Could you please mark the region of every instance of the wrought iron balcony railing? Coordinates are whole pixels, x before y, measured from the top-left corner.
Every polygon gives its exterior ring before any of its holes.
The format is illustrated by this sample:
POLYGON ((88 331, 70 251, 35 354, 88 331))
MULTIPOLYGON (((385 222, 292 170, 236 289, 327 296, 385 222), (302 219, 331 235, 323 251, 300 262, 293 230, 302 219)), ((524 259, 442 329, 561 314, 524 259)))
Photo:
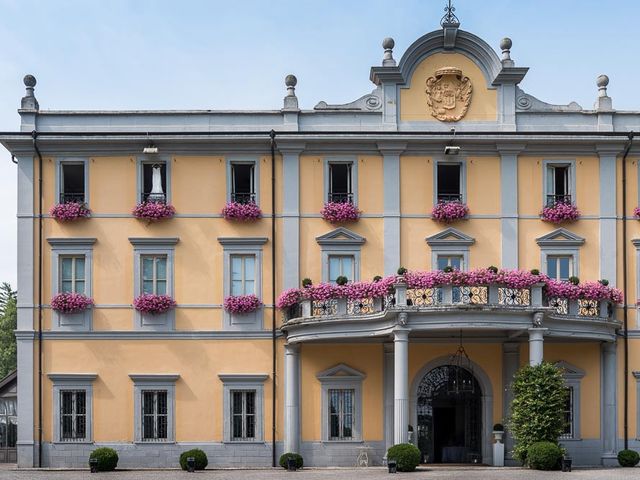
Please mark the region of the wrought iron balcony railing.
POLYGON ((328 195, 328 200, 329 202, 338 203, 353 203, 353 193, 334 193, 330 192, 328 195))
POLYGON ((455 202, 461 202, 462 200, 462 195, 460 194, 439 194, 438 193, 437 198, 438 203, 455 202))
POLYGON ((162 193, 162 194, 153 194, 150 192, 143 192, 141 195, 141 202, 148 202, 146 201, 155 202, 166 203, 166 194, 162 193))
POLYGON ((547 194, 546 199, 546 207, 550 207, 559 203, 565 203, 570 204, 572 201, 572 196, 569 194, 560 195, 552 194, 547 194))
POLYGON ((232 192, 231 195, 231 200, 234 202, 244 204, 255 203, 255 193, 240 193, 232 192))
POLYGON ((59 199, 61 204, 68 203, 84 203, 85 199, 85 194, 83 193, 60 193, 60 197, 59 199))

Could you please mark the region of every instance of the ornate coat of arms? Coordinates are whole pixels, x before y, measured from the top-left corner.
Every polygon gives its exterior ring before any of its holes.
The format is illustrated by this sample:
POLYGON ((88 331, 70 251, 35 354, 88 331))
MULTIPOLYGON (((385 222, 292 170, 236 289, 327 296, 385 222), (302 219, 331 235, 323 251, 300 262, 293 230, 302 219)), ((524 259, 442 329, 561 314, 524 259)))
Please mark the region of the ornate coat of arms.
POLYGON ((462 74, 462 70, 455 67, 445 67, 437 70, 434 76, 427 78, 426 85, 427 102, 432 116, 441 121, 449 122, 458 121, 463 118, 467 111, 471 102, 472 88, 470 79, 462 74))

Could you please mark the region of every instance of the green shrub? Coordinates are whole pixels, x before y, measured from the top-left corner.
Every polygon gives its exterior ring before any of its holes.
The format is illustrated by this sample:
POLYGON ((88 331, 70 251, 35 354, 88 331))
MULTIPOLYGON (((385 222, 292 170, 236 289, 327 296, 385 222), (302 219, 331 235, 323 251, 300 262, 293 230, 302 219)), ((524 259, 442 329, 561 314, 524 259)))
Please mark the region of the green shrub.
POLYGON ((623 450, 619 452, 617 456, 619 464, 623 467, 635 467, 640 461, 640 455, 635 451, 627 449, 628 450, 623 450))
POLYGON ((512 383, 513 399, 511 406, 511 415, 508 423, 508 427, 515 440, 515 445, 513 451, 514 457, 524 463, 526 462, 528 449, 534 442, 548 441, 556 444, 565 426, 565 421, 563 413, 567 392, 564 387, 562 371, 553 364, 545 362, 539 365, 522 367, 516 374, 512 383))
POLYGON ((303 468, 303 459, 301 455, 294 453, 289 452, 281 455, 279 460, 279 464, 282 468, 287 469, 288 467, 288 459, 290 458, 295 460, 295 464, 297 469, 303 468))
POLYGON ((578 285, 580 282, 579 277, 575 276, 570 276, 568 280, 569 282, 575 285, 578 285))
POLYGON ((600 279, 598 282, 604 286, 608 286, 610 282, 606 279, 600 279))
POLYGON ((387 461, 394 460, 397 465, 397 471, 404 472, 409 472, 414 471, 417 466, 419 465, 421 456, 420 450, 412 444, 408 443, 394 445, 387 450, 387 461))
POLYGON ((495 423, 493 427, 493 431, 503 432, 504 430, 504 426, 500 423, 495 423))
POLYGON ((404 267, 399 267, 397 271, 397 275, 402 275, 406 274, 408 270, 404 267))
POLYGON ((377 275, 373 277, 373 282, 378 282, 383 279, 382 278, 380 275, 377 275))
POLYGON ((556 443, 545 441, 533 443, 527 451, 527 463, 531 468, 539 470, 553 470, 558 468, 560 460, 562 456, 562 450, 556 443))
POLYGON ((89 459, 97 459, 97 471, 112 471, 116 469, 117 465, 119 459, 117 453, 114 449, 106 447, 101 447, 91 452, 89 459))
POLYGON ((183 452, 180 456, 179 461, 182 470, 187 470, 187 457, 194 457, 195 461, 195 470, 203 470, 207 467, 208 463, 208 459, 204 451, 197 449, 194 449, 183 452))
POLYGON ((533 269, 529 272, 533 275, 540 275, 540 271, 537 269, 533 269))
POLYGON ((336 284, 340 286, 346 285, 348 282, 348 278, 345 276, 338 276, 336 279, 336 284))
POLYGON ((309 278, 304 278, 302 281, 302 286, 306 288, 312 286, 312 280, 309 278))
POLYGON ((491 273, 496 273, 498 272, 498 268, 492 265, 488 267, 487 270, 493 272, 491 273))

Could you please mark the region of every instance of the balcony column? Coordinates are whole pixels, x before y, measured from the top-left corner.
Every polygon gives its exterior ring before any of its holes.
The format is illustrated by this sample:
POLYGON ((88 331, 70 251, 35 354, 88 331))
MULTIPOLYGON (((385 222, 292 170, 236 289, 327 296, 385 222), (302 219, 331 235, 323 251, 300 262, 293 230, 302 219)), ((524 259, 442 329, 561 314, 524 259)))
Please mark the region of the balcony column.
POLYGON ((539 327, 528 328, 529 336, 529 365, 534 366, 541 364, 543 360, 544 340, 544 335, 548 329, 539 327))
POLYGON ((616 425, 617 421, 616 414, 616 382, 617 344, 612 342, 604 342, 601 347, 601 366, 602 376, 601 385, 603 406, 602 404, 601 417, 603 449, 601 459, 604 466, 617 466, 617 432, 616 425))
POLYGON ((408 411, 409 402, 408 387, 408 343, 409 329, 399 328, 394 331, 394 438, 393 436, 394 444, 407 443, 408 439, 409 412, 408 411))
POLYGON ((299 453, 300 449, 300 407, 299 394, 300 390, 299 383, 300 362, 299 355, 299 345, 288 345, 285 345, 285 413, 284 420, 285 424, 284 447, 285 452, 299 453))
POLYGON ((383 373, 384 417, 385 451, 393 445, 394 435, 394 343, 383 343, 383 373))

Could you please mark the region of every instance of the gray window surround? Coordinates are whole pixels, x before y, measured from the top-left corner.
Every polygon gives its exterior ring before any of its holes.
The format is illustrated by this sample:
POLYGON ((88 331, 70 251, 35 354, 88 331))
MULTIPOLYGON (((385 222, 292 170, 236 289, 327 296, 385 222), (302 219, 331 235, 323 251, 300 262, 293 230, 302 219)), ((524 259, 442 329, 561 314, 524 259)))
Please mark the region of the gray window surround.
POLYGON ((433 161, 433 205, 435 206, 438 202, 438 171, 437 169, 439 164, 460 164, 460 189, 461 201, 466 204, 467 200, 467 171, 466 158, 458 155, 454 156, 434 155, 432 159, 433 161))
MULTIPOLYGON (((167 295, 174 297, 174 266, 175 246, 179 241, 179 237, 158 237, 154 238, 130 237, 129 240, 134 248, 133 252, 134 280, 134 298, 138 297, 142 292, 141 263, 143 255, 166 255, 167 259, 167 295)), ((175 311, 173 309, 163 314, 155 315, 141 313, 134 308, 134 328, 137 330, 150 330, 155 331, 174 330, 175 326, 175 311)))
POLYGON ((330 164, 335 164, 340 163, 347 164, 351 164, 351 187, 353 202, 352 200, 353 205, 358 206, 358 157, 354 155, 334 156, 330 155, 323 158, 323 172, 324 178, 323 199, 322 203, 324 204, 328 201, 330 189, 330 164))
MULTIPOLYGON (((93 247, 96 241, 96 238, 78 238, 46 238, 51 248, 51 291, 52 297, 60 292, 60 258, 66 256, 85 256, 85 295, 92 299, 92 269, 93 247)), ((62 331, 88 331, 92 329, 92 317, 93 309, 89 308, 82 312, 73 314, 66 314, 58 312, 52 309, 51 324, 51 329, 62 331)))
POLYGON ((93 443, 93 383, 98 375, 94 373, 51 373, 47 375, 53 386, 52 392, 53 402, 52 420, 53 422, 53 442, 65 444, 74 443, 93 443), (86 435, 84 439, 67 439, 62 442, 60 427, 60 392, 64 390, 84 390, 86 393, 86 435))
POLYGON ((580 248, 585 242, 584 238, 577 235, 564 228, 559 228, 543 236, 537 238, 536 242, 540 248, 541 255, 540 258, 540 272, 547 274, 547 256, 571 256, 573 260, 573 276, 579 277, 580 271, 579 267, 580 263, 580 258, 579 254, 580 248))
POLYGON ((227 191, 226 196, 227 202, 231 201, 233 188, 232 181, 232 164, 254 164, 254 179, 255 201, 256 205, 260 205, 260 158, 257 156, 248 154, 244 155, 240 154, 232 154, 226 156, 225 160, 226 162, 226 169, 227 191))
POLYGON ((354 276, 353 281, 360 281, 361 255, 361 247, 366 242, 365 238, 343 227, 339 227, 331 231, 315 238, 321 248, 322 276, 322 282, 329 282, 329 256, 334 255, 350 255, 354 257, 354 276))
POLYGON ((222 373, 217 376, 223 384, 223 442, 237 444, 264 443, 264 382, 269 378, 269 374, 224 374, 222 373), (233 440, 231 436, 231 392, 238 390, 251 390, 255 391, 255 437, 251 440, 233 440))
POLYGON ((55 190, 55 195, 54 204, 58 204, 60 200, 60 195, 62 192, 62 164, 84 164, 84 202, 87 206, 89 203, 89 162, 87 158, 83 157, 63 157, 56 159, 55 190))
POLYGON ((576 190, 576 159, 544 159, 542 163, 542 207, 543 209, 546 205, 547 194, 549 194, 547 184, 547 172, 549 167, 558 166, 569 166, 569 193, 571 196, 572 204, 577 205, 576 190))
POLYGON ((636 412, 638 412, 636 416, 636 439, 640 441, 640 371, 633 371, 632 374, 636 381, 636 412))
POLYGON ((133 391, 134 395, 134 442, 146 444, 159 443, 171 443, 175 442, 175 425, 176 421, 175 408, 175 383, 181 377, 177 374, 128 374, 134 385, 133 391), (142 403, 142 390, 167 390, 167 439, 145 440, 142 439, 142 417, 141 413, 142 403))
POLYGON ((581 430, 580 426, 581 416, 581 411, 580 404, 581 394, 580 390, 581 382, 586 373, 583 370, 564 361, 559 361, 554 364, 563 371, 563 376, 566 387, 571 387, 573 396, 572 400, 573 414, 572 437, 561 437, 561 441, 574 441, 581 440, 581 430))
POLYGON ((469 260, 470 246, 475 243, 475 239, 452 227, 448 228, 425 239, 431 250, 431 266, 433 270, 437 270, 437 266, 438 257, 444 255, 444 256, 457 255, 461 256, 463 260, 463 270, 468 270, 469 266, 469 260))
MULTIPOLYGON (((256 259, 255 266, 255 293, 258 298, 262 300, 262 291, 263 247, 268 241, 267 237, 218 237, 218 241, 223 247, 223 299, 231 295, 231 256, 235 254, 254 255, 256 259)), ((226 330, 246 330, 251 331, 263 329, 263 306, 255 311, 245 314, 240 315, 230 313, 223 309, 223 328, 226 330)))
POLYGON ((345 364, 340 364, 319 373, 315 376, 321 384, 321 429, 322 433, 321 440, 324 443, 345 443, 354 442, 358 443, 362 442, 362 383, 367 375, 345 364), (347 440, 329 440, 329 416, 328 412, 329 404, 329 389, 354 389, 353 435, 351 439, 347 440))
MULTIPOLYGON (((640 300, 640 238, 631 239, 631 243, 635 246, 635 261, 636 269, 635 267, 636 279, 636 298, 640 300)), ((636 304, 636 328, 640 328, 640 304, 636 304)), ((638 433, 638 438, 640 438, 640 433, 638 433)), ((638 416, 640 417, 640 413, 638 416)))
POLYGON ((166 198, 165 202, 168 204, 171 203, 171 168, 172 160, 170 155, 148 154, 150 155, 137 156, 137 165, 136 198, 135 200, 136 204, 141 202, 143 187, 144 176, 143 175, 143 164, 149 164, 164 163, 166 167, 166 190, 165 194, 166 198))

